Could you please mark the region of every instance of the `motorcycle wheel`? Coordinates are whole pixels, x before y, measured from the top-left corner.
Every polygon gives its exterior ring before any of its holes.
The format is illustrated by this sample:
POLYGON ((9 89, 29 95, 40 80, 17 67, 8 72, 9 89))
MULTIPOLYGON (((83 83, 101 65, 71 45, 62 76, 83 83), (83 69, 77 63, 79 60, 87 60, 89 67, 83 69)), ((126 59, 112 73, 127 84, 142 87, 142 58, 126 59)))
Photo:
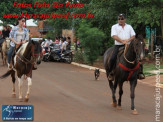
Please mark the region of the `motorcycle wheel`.
POLYGON ((44 62, 48 62, 49 61, 48 56, 44 56, 43 59, 44 62))
POLYGON ((67 58, 66 62, 70 64, 71 64, 71 63, 73 59, 72 53, 71 53, 67 56, 66 60, 67 58))

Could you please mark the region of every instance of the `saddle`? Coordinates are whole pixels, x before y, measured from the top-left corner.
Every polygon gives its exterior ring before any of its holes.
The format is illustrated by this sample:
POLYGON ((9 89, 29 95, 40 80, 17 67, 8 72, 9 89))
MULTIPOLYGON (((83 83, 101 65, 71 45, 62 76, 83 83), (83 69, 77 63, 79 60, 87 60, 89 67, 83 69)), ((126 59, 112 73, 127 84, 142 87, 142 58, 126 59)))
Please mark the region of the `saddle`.
POLYGON ((110 80, 114 80, 113 76, 115 72, 115 67, 116 69, 117 62, 119 62, 119 59, 120 57, 124 52, 125 47, 120 47, 119 50, 117 57, 116 63, 114 65, 112 70, 110 74, 110 80))

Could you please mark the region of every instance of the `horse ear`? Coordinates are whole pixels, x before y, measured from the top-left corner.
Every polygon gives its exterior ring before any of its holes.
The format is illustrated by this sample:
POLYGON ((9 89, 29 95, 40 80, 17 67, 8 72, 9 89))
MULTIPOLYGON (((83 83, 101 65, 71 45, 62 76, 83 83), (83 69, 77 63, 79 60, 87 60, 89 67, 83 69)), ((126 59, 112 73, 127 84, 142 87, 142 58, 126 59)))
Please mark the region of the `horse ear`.
POLYGON ((35 42, 32 40, 31 41, 33 45, 34 44, 35 46, 35 42))

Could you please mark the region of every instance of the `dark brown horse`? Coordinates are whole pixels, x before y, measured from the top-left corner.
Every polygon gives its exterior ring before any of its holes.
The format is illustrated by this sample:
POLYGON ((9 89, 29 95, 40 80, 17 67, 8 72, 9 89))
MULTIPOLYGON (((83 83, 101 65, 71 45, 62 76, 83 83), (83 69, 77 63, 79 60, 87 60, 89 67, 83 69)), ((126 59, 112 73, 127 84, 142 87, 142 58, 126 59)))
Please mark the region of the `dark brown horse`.
POLYGON ((41 62, 41 46, 39 42, 33 41, 29 41, 22 45, 18 51, 17 52, 14 58, 14 69, 9 70, 9 71, 0 77, 2 79, 8 77, 10 75, 11 75, 13 84, 13 92, 12 94, 14 98, 16 96, 15 91, 15 72, 16 70, 16 75, 18 78, 19 98, 19 99, 21 102, 23 98, 22 93, 23 78, 27 79, 28 83, 28 89, 25 98, 26 103, 29 99, 30 90, 32 83, 32 70, 35 63, 40 64, 41 62))
POLYGON ((142 37, 140 36, 134 40, 133 39, 129 45, 125 45, 125 51, 117 55, 117 59, 116 64, 114 71, 114 81, 109 79, 108 76, 109 76, 108 71, 110 64, 110 58, 112 54, 114 47, 109 48, 105 53, 104 56, 104 64, 106 72, 107 77, 109 82, 109 86, 110 86, 112 92, 113 106, 118 108, 119 109, 121 109, 121 99, 123 92, 123 85, 124 81, 129 81, 130 83, 130 89, 131 95, 130 93, 131 101, 131 109, 133 114, 138 114, 138 113, 135 108, 134 102, 135 94, 135 88, 137 84, 137 79, 139 64, 139 60, 143 59, 144 55, 144 47, 145 45, 142 37), (118 107, 117 106, 117 102, 115 94, 116 92, 117 84, 119 87, 119 92, 118 107))

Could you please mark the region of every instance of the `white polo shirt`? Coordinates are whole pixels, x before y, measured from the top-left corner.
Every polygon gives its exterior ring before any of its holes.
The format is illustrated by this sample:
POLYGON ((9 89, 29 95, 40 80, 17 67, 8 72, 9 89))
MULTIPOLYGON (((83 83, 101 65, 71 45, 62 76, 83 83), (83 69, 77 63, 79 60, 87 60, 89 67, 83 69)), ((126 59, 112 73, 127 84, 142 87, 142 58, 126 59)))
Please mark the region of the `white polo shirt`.
MULTIPOLYGON (((113 25, 111 31, 111 37, 115 35, 119 37, 121 40, 125 40, 130 38, 131 37, 136 35, 134 30, 133 29, 131 25, 125 23, 125 24, 124 28, 121 28, 123 27, 118 24, 113 25)), ((121 43, 115 40, 115 45, 123 45, 123 43, 121 43)))

